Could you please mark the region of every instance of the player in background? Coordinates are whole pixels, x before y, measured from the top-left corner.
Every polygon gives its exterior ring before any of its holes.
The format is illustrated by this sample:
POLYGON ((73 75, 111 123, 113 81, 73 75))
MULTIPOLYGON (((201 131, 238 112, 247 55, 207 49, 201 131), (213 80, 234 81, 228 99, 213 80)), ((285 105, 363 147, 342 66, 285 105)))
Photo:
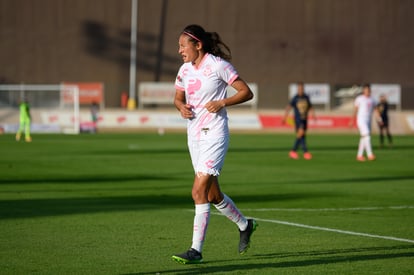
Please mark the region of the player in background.
POLYGON ((16 137, 16 141, 20 141, 22 133, 24 133, 26 142, 31 142, 32 140, 30 133, 31 121, 30 106, 28 102, 28 101, 23 98, 20 102, 19 106, 20 118, 19 123, 20 121, 18 132, 17 130, 16 137))
POLYGON ((192 197, 195 204, 195 214, 193 224, 193 234, 191 248, 184 253, 173 255, 172 259, 180 263, 187 264, 198 263, 202 262, 202 251, 210 216, 210 204, 213 204, 218 211, 228 218, 238 226, 240 236, 239 247, 239 253, 244 254, 249 247, 251 234, 255 231, 257 224, 255 220, 246 218, 239 210, 231 199, 220 190, 218 178, 223 165, 229 142, 228 120, 226 107, 244 102, 253 98, 253 94, 245 81, 241 79, 235 69, 229 62, 231 55, 230 49, 222 42, 218 34, 214 32, 207 32, 199 25, 188 25, 179 36, 179 51, 184 63, 179 69, 175 83, 176 91, 174 103, 183 118, 187 119, 187 139, 189 151, 195 174, 192 190, 192 197), (226 87, 230 85, 237 90, 236 94, 227 98, 226 87))
POLYGON ((303 151, 303 157, 308 160, 312 159, 312 154, 308 150, 306 140, 306 136, 308 120, 308 114, 312 113, 313 118, 316 120, 315 112, 310 100, 309 96, 305 94, 304 89, 304 85, 301 81, 297 85, 297 94, 292 98, 290 102, 287 106, 285 110, 285 114, 282 120, 282 123, 285 124, 289 114, 289 113, 293 107, 294 114, 296 138, 292 149, 289 153, 289 157, 293 159, 298 159, 299 157, 297 151, 300 145, 303 151))
POLYGON ((382 124, 382 120, 380 116, 374 100, 371 96, 371 89, 369 84, 364 84, 362 90, 362 94, 358 95, 354 102, 354 110, 353 117, 351 121, 351 126, 353 126, 356 119, 357 126, 359 130, 360 135, 360 139, 359 144, 357 155, 357 161, 365 161, 366 159, 364 155, 365 151, 368 159, 369 160, 375 160, 376 158, 373 152, 371 142, 371 119, 374 112, 378 123, 382 124))
POLYGON ((389 107, 387 99, 385 95, 380 95, 380 99, 378 104, 376 105, 377 109, 380 114, 382 121, 382 123, 378 123, 379 128, 380 140, 380 147, 382 148, 384 145, 384 131, 387 136, 389 146, 391 147, 392 145, 392 136, 389 129, 389 125, 388 108, 389 107))
POLYGON ((97 126, 99 119, 99 107, 98 103, 94 101, 95 102, 92 102, 90 109, 91 115, 91 119, 93 126, 92 132, 95 133, 97 132, 97 126))

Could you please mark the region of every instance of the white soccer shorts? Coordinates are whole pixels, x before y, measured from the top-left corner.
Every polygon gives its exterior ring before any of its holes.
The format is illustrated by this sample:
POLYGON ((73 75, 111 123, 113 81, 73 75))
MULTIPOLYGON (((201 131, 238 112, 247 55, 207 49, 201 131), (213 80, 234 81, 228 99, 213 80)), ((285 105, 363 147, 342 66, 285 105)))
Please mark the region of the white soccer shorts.
POLYGON ((358 121, 357 124, 359 131, 361 136, 369 136, 371 131, 370 123, 365 121, 363 122, 358 121))
POLYGON ((196 174, 202 173, 203 174, 207 174, 215 176, 218 176, 224 164, 224 160, 228 149, 229 141, 229 137, 222 137, 217 139, 211 140, 189 140, 188 145, 193 167, 196 174))

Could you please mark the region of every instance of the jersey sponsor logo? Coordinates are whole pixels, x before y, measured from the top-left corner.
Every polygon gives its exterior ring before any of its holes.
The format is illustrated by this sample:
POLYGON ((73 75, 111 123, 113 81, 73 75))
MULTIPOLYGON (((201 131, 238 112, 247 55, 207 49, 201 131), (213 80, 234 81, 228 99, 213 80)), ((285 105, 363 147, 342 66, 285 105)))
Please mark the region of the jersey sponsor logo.
POLYGON ((189 95, 193 95, 196 91, 200 90, 201 86, 201 81, 198 79, 190 79, 188 84, 187 90, 189 94, 189 95))
POLYGON ((210 129, 211 128, 202 128, 201 131, 204 132, 205 135, 207 135, 207 134, 210 129))

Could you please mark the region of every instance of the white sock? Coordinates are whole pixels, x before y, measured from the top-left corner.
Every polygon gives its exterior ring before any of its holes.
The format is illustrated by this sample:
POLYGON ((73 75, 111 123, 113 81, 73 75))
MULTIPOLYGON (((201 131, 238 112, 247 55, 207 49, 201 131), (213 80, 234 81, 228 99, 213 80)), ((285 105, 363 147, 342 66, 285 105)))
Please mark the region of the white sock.
POLYGON ((219 212, 220 212, 232 221, 237 224, 237 225, 241 231, 244 231, 247 227, 248 223, 247 220, 239 210, 234 203, 227 195, 223 194, 225 196, 224 197, 223 201, 219 203, 214 205, 219 212))
POLYGON ((195 207, 195 215, 194 220, 193 235, 192 244, 191 248, 195 249, 201 253, 202 251, 203 246, 209 221, 210 215, 210 206, 209 202, 204 204, 196 204, 195 207))
POLYGON ((357 156, 360 157, 364 156, 363 155, 363 154, 365 148, 365 144, 364 139, 366 137, 361 137, 359 143, 357 156))
POLYGON ((373 155, 371 143, 371 139, 370 136, 366 136, 364 137, 365 147, 366 151, 368 156, 372 156, 373 155))

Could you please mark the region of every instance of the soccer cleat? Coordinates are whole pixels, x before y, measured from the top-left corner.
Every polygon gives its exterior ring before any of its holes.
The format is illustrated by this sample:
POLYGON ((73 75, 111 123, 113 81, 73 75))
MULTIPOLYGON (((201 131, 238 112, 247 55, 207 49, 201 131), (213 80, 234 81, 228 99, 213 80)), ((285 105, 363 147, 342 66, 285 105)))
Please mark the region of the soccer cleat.
POLYGON ((305 152, 303 156, 304 156, 304 159, 308 160, 312 159, 312 154, 308 152, 305 152))
POLYGON ((21 137, 21 134, 19 133, 17 133, 15 139, 17 140, 15 141, 20 141, 21 137))
POLYGON ((365 157, 363 156, 357 156, 356 160, 360 162, 362 162, 366 161, 365 157))
POLYGON ((26 137, 25 140, 27 142, 31 142, 32 140, 32 138, 30 137, 26 137))
POLYGON ((240 231, 239 229, 240 234, 239 251, 240 254, 245 254, 250 246, 250 240, 251 236, 256 229, 258 225, 256 221, 253 219, 247 219, 248 223, 247 227, 244 231, 240 231))
POLYGON ((292 151, 289 152, 289 157, 293 159, 298 159, 299 157, 297 152, 292 150, 292 151))
POLYGON ((183 264, 194 264, 201 263, 202 261, 202 254, 196 250, 192 248, 189 249, 189 250, 181 254, 175 255, 172 256, 172 259, 177 262, 183 264))
POLYGON ((372 161, 376 159, 375 155, 371 154, 373 155, 369 155, 368 158, 368 160, 372 161))

